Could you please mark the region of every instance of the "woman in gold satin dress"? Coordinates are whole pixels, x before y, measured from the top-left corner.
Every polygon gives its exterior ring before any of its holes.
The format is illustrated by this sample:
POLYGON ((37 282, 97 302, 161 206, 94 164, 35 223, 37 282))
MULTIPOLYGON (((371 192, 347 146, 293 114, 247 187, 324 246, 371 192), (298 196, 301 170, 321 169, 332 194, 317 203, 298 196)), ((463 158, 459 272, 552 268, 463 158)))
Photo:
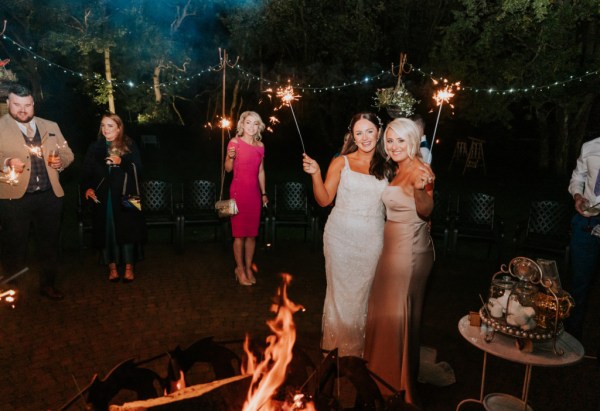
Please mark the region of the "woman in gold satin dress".
POLYGON ((379 260, 370 295, 366 328, 365 357, 369 369, 394 388, 395 393, 383 384, 378 383, 384 397, 390 397, 397 393, 403 395, 404 402, 419 408, 419 401, 416 388, 420 354, 419 333, 423 303, 427 280, 433 264, 434 254, 427 220, 433 208, 433 182, 435 177, 431 169, 422 159, 419 151, 420 133, 417 125, 411 119, 402 118, 393 120, 387 127, 384 136, 385 151, 388 155, 388 176, 391 180, 382 195, 387 215, 384 231, 384 246, 379 260))

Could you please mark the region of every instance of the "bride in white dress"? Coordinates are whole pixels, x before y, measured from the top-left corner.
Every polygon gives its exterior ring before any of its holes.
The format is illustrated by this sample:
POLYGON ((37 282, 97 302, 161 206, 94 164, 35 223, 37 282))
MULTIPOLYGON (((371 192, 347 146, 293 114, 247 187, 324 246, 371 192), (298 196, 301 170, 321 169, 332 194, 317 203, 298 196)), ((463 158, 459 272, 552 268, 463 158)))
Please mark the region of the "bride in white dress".
POLYGON ((338 347, 338 355, 362 357, 363 353, 368 301, 369 294, 377 263, 382 248, 385 208, 381 200, 381 194, 388 183, 383 174, 384 153, 378 142, 381 137, 382 125, 380 120, 374 113, 358 113, 352 118, 341 155, 332 161, 323 182, 318 163, 305 154, 303 160, 304 171, 311 175, 315 199, 320 206, 327 206, 335 202, 324 229, 324 251, 326 268, 327 286, 323 315, 321 348, 327 352, 338 347))

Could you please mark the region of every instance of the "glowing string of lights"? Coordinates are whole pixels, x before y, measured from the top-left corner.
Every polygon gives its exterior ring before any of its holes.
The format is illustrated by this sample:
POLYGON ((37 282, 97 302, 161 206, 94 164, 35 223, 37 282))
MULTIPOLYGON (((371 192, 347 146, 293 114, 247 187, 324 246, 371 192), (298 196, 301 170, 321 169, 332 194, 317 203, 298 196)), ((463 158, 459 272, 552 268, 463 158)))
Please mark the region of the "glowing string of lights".
MULTIPOLYGON (((486 93, 490 95, 499 95, 503 96, 524 93, 548 91, 556 87, 563 87, 572 82, 582 82, 589 77, 600 75, 600 69, 587 72, 580 75, 571 75, 566 79, 542 85, 533 85, 525 87, 509 87, 505 88, 464 86, 461 91, 467 91, 475 93, 486 93)), ((317 93, 340 90, 346 88, 365 84, 392 74, 394 67, 390 70, 383 70, 378 74, 370 76, 365 76, 361 79, 325 86, 314 86, 310 84, 303 84, 297 83, 293 86, 303 92, 312 92, 317 93)), ((42 61, 50 67, 58 68, 65 73, 81 79, 90 81, 95 80, 105 81, 98 73, 91 75, 78 72, 55 63, 34 52, 31 47, 27 47, 20 44, 6 35, 2 35, 2 39, 11 43, 20 51, 30 54, 34 60, 42 61)), ((212 65, 190 76, 181 76, 176 80, 159 83, 160 87, 173 86, 185 81, 189 81, 206 73, 217 71, 212 65)), ((113 80, 112 84, 116 86, 125 86, 130 88, 143 87, 154 88, 151 83, 143 81, 137 84, 130 80, 124 81, 113 80)), ((236 66, 235 70, 237 70, 245 76, 260 81, 261 77, 236 66)), ((435 75, 418 67, 412 66, 413 70, 425 77, 436 79, 435 75)), ((281 87, 287 86, 287 84, 262 78, 263 83, 281 87)), ((444 77, 437 77, 439 81, 444 77)))

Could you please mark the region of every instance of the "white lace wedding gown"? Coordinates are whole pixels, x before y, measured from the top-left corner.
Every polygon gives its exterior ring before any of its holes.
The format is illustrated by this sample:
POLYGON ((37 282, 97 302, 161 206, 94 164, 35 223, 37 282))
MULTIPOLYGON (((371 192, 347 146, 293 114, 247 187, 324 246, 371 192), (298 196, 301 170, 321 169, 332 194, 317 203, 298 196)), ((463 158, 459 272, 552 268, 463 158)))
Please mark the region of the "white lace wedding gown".
POLYGON ((385 209, 380 196, 387 185, 387 180, 378 180, 373 176, 351 171, 347 159, 344 155, 345 165, 342 171, 334 207, 330 214, 324 229, 324 249, 327 283, 326 295, 324 305, 322 332, 322 349, 329 350, 337 348, 339 356, 355 356, 362 357, 364 345, 365 327, 369 292, 383 243, 383 233, 385 209))

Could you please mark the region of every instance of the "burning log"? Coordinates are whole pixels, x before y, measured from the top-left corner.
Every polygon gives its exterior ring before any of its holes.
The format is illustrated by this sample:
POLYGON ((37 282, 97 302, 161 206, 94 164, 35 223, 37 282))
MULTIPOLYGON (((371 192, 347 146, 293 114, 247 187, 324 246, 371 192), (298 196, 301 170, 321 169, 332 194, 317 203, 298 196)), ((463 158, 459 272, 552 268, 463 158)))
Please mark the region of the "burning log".
POLYGON ((251 381, 251 375, 239 375, 230 378, 214 381, 209 383, 192 386, 182 389, 166 396, 145 400, 132 402, 121 405, 111 405, 108 411, 144 411, 148 410, 157 411, 187 411, 191 409, 202 410, 238 411, 242 409, 251 381))

